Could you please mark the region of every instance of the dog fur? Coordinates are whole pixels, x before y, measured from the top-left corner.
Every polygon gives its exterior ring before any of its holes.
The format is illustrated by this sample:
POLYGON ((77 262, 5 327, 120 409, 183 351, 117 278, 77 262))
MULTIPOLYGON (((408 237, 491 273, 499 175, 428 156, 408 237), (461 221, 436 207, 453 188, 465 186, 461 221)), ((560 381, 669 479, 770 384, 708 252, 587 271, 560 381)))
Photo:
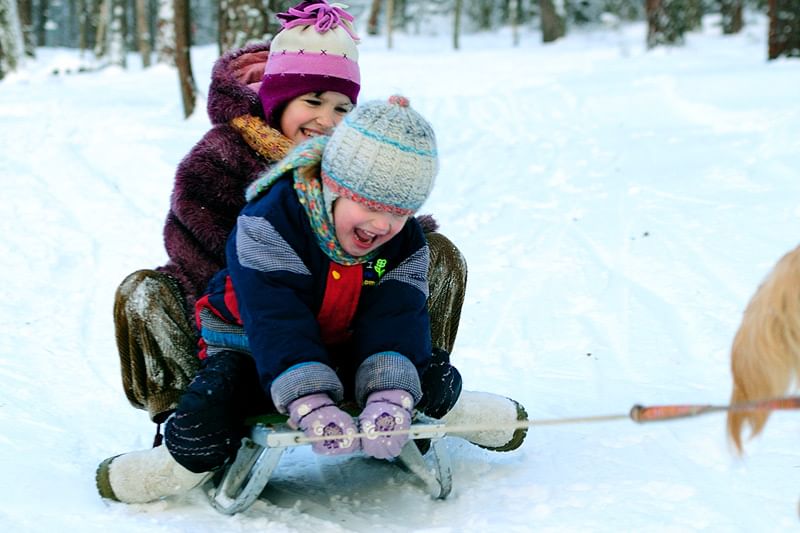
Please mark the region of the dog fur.
MULTIPOLYGON (((732 404, 778 397, 785 394, 800 382, 800 309, 800 245, 782 257, 756 291, 746 309, 732 346, 731 363, 733 378, 732 404)), ((770 415, 770 411, 729 411, 727 419, 727 433, 740 454, 743 450, 742 434, 746 425, 750 427, 750 439, 762 431, 770 415)))

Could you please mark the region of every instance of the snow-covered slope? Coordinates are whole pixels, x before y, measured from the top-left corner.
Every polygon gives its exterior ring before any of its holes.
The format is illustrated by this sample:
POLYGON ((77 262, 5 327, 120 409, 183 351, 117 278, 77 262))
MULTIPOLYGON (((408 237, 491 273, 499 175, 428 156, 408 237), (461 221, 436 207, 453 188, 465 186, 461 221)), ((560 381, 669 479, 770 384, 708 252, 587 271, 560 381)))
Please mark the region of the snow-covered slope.
MULTIPOLYGON (((773 263, 799 241, 800 225, 800 61, 766 62, 765 24, 757 17, 737 36, 723 37, 711 21, 682 48, 644 51, 644 27, 639 24, 612 31, 578 32, 545 47, 533 31, 514 49, 507 33, 464 38, 461 52, 450 51, 447 37, 396 38, 392 52, 378 39, 362 43, 363 98, 381 98, 400 91, 435 124, 442 156, 441 173, 427 208, 468 257, 471 280, 454 357, 469 387, 515 396, 537 420, 626 413, 634 403, 726 403, 730 389, 728 349, 746 301, 773 263)), ((161 230, 176 164, 208 127, 203 113, 183 122, 175 73, 162 67, 52 77, 51 70, 78 61, 74 51, 39 50, 39 59, 0 83, 0 271, 4 273, 0 309, 0 529, 11 531, 356 531, 774 531, 797 527, 798 414, 777 413, 743 461, 730 454, 722 414, 642 426, 629 421, 536 426, 521 451, 497 455, 451 439, 455 488, 448 501, 432 501, 414 480, 393 466, 360 458, 318 458, 305 448, 287 453, 266 496, 244 514, 230 517, 215 513, 200 490, 180 499, 133 506, 101 502, 94 489, 94 467, 106 456, 148 446, 154 431, 145 414, 129 407, 120 385, 111 314, 114 288, 129 271, 162 264, 161 230)), ((195 75, 206 86, 215 48, 194 50, 195 75)))

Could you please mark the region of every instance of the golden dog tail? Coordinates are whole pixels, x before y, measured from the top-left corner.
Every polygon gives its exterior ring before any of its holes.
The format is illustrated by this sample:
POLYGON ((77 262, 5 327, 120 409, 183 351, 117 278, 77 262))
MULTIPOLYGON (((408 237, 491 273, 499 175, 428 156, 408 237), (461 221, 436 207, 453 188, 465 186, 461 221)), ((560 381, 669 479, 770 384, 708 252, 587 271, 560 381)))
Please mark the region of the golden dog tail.
MULTIPOLYGON (((800 246, 785 255, 776 265, 754 294, 744 313, 743 318, 732 345, 731 362, 733 381, 732 404, 776 397, 786 394, 789 388, 800 381, 800 305, 800 246)), ((765 411, 728 412, 727 421, 728 434, 738 452, 742 452, 742 434, 745 423, 751 427, 751 437, 758 435, 764 427, 771 412, 765 411)))

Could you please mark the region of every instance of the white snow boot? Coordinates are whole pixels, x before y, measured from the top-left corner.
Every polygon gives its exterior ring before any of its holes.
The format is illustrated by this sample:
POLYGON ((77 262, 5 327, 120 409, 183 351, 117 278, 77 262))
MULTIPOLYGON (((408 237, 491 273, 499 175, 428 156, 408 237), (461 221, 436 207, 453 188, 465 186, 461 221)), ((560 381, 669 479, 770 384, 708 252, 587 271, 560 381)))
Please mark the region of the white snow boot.
POLYGON ((464 427, 464 431, 458 431, 451 434, 460 437, 480 447, 494 451, 509 451, 519 448, 524 441, 527 431, 527 427, 512 427, 516 423, 528 420, 527 413, 522 405, 511 399, 493 393, 470 391, 462 391, 454 407, 441 420, 454 428, 464 427), (508 427, 495 429, 492 425, 508 427), (472 426, 480 429, 470 430, 472 426))
POLYGON ((96 482, 99 493, 104 498, 127 503, 144 503, 154 501, 164 497, 177 495, 185 493, 199 485, 210 476, 212 472, 195 473, 188 470, 175 461, 165 446, 161 445, 155 448, 127 453, 106 459, 99 465, 96 475, 96 482))

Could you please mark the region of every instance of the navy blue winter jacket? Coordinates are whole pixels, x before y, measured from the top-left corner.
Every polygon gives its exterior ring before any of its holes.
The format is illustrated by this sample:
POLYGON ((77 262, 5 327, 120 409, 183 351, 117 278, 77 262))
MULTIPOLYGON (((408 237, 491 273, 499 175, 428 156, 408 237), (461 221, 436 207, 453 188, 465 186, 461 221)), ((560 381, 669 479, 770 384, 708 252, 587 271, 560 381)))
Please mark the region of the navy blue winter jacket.
POLYGON ((427 305, 429 251, 419 223, 411 217, 399 234, 382 246, 374 260, 350 267, 333 262, 319 246, 305 211, 295 193, 292 179, 288 174, 243 209, 226 246, 227 268, 213 278, 205 295, 197 303, 197 320, 202 334, 200 357, 212 356, 222 350, 237 350, 253 354, 261 384, 282 413, 293 399, 316 392, 327 392, 337 401, 349 396, 362 404, 372 391, 396 388, 408 390, 417 402, 421 396, 419 377, 431 358, 430 326, 427 305))

